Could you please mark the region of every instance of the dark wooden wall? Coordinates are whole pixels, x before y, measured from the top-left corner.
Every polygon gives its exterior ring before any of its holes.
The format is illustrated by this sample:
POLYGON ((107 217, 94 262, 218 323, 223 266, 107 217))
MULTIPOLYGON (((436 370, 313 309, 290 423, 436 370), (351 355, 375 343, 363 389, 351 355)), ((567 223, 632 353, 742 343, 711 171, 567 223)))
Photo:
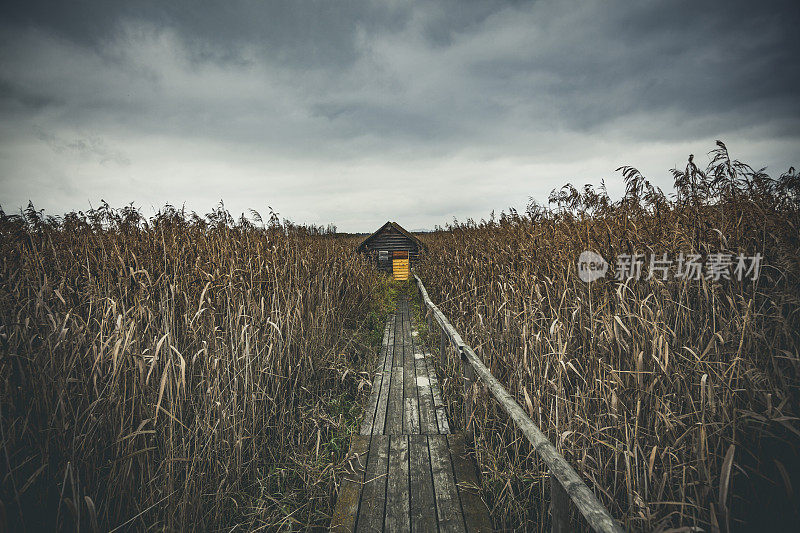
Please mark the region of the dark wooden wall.
POLYGON ((419 256, 419 248, 417 243, 392 227, 389 227, 384 229, 369 242, 365 246, 370 255, 374 257, 377 262, 378 258, 378 252, 384 250, 389 252, 387 263, 378 263, 379 268, 391 270, 392 266, 392 252, 397 251, 408 251, 411 264, 415 263, 419 256))

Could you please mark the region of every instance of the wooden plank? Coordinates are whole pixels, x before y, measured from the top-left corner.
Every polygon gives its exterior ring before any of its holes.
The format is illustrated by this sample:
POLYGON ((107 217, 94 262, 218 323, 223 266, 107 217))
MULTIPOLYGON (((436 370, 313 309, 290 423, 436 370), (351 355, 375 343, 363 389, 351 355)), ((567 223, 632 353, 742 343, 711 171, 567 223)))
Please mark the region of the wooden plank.
POLYGON ((423 363, 425 364, 425 371, 431 386, 431 396, 433 400, 433 407, 436 418, 436 423, 439 428, 439 434, 445 434, 450 433, 450 424, 447 419, 447 410, 442 399, 442 393, 439 387, 439 378, 436 377, 436 369, 429 349, 419 342, 419 348, 415 343, 414 350, 420 350, 415 357, 422 356, 423 363))
POLYGON ((404 365, 407 350, 409 345, 408 340, 407 331, 409 318, 407 301, 403 300, 401 303, 402 317, 401 327, 399 332, 401 340, 402 349, 401 358, 395 363, 399 366, 404 365))
POLYGON ((402 320, 399 307, 396 306, 394 315, 394 320, 392 326, 392 330, 390 334, 390 341, 389 339, 390 346, 389 350, 391 354, 387 359, 384 371, 391 371, 393 364, 394 353, 397 351, 397 331, 399 322, 402 320))
POLYGON ((420 434, 419 404, 417 395, 416 376, 415 364, 413 357, 413 350, 409 350, 410 355, 406 355, 405 363, 403 368, 404 372, 404 407, 403 430, 404 434, 420 434))
POLYGON ((418 399, 415 397, 404 397, 403 426, 402 432, 407 435, 416 434, 420 434, 418 399))
POLYGON ((437 529, 437 523, 435 517, 435 502, 427 435, 409 435, 410 486, 410 512, 411 530, 415 532, 428 533, 435 533, 437 529))
POLYGON ((418 353, 415 356, 416 380, 419 406, 420 426, 421 433, 428 434, 436 434, 439 432, 434 408, 429 378, 422 354, 418 353))
POLYGON ((429 351, 426 348, 423 352, 423 359, 430 384, 433 403, 438 429, 440 434, 447 434, 451 432, 445 406, 443 402, 436 372, 432 358, 429 351))
POLYGON ((373 426, 375 419, 382 381, 382 373, 378 373, 374 376, 372 389, 365 411, 364 418, 361 426, 360 435, 371 435, 373 432, 373 426))
POLYGON ((385 327, 381 350, 381 357, 379 358, 378 367, 373 378, 373 385, 367 405, 360 432, 363 435, 369 435, 373 433, 373 429, 382 382, 382 371, 386 358, 388 350, 388 343, 391 329, 393 325, 394 317, 390 316, 385 327))
POLYGON ((389 337, 387 341, 387 352, 384 361, 383 371, 387 372, 391 370, 395 344, 395 334, 396 328, 397 316, 395 313, 392 318, 389 337))
POLYGON ((416 374, 416 362, 414 356, 414 350, 410 332, 412 326, 408 314, 408 302, 405 300, 400 304, 404 321, 403 330, 404 348, 403 346, 404 360, 404 400, 405 404, 404 431, 407 434, 416 434, 421 432, 420 423, 420 412, 416 374))
POLYGON ((381 387, 376 409, 376 412, 372 428, 372 435, 383 435, 385 428, 387 416, 387 411, 391 379, 391 372, 383 372, 381 378, 381 387))
POLYGON ((405 319, 403 311, 402 305, 398 304, 397 308, 395 325, 394 338, 393 358, 392 361, 391 366, 402 366, 402 362, 404 353, 403 348, 403 323, 405 319))
POLYGON ((413 356, 413 342, 411 334, 412 325, 411 322, 408 301, 404 299, 403 304, 403 327, 402 331, 403 337, 403 343, 404 363, 413 356))
POLYGON ((391 330, 393 326, 394 320, 394 316, 389 316, 386 323, 383 336, 381 345, 379 361, 377 366, 376 371, 377 372, 381 371, 384 365, 387 356, 389 339, 391 330))
POLYGON ((370 441, 370 436, 354 435, 350 451, 347 456, 347 470, 343 476, 335 509, 331 521, 330 530, 338 533, 350 533, 354 531, 359 508, 362 485, 367 464, 370 441))
POLYGON ((390 380, 391 362, 393 355, 393 349, 395 325, 397 319, 396 315, 392 315, 389 335, 386 346, 386 355, 381 375, 381 383, 372 430, 372 435, 380 435, 384 434, 386 415, 390 385, 390 380))
POLYGON ((428 440, 436 504, 436 509, 440 532, 462 532, 466 531, 461 505, 455 482, 446 435, 429 435, 428 440))
POLYGON ((385 527, 385 531, 410 531, 410 499, 409 474, 408 437, 404 435, 390 436, 389 453, 389 461, 387 485, 385 527))
POLYGON ((356 527, 356 531, 372 532, 377 531, 382 531, 384 523, 385 507, 388 467, 389 443, 389 437, 382 435, 373 435, 371 439, 369 454, 356 527))
POLYGON ((391 373, 391 383, 388 402, 385 427, 385 434, 390 435, 397 435, 402 434, 403 430, 404 407, 403 398, 404 389, 403 376, 403 367, 394 367, 391 373))
POLYGON ((402 324, 403 354, 403 359, 401 364, 405 364, 411 350, 411 339, 409 330, 410 326, 410 321, 409 308, 407 300, 402 300, 402 318, 403 316, 402 324))
POLYGON ((404 362, 407 362, 409 359, 409 353, 411 349, 412 339, 410 333, 412 327, 411 320, 409 313, 409 307, 407 302, 404 302, 403 309, 403 330, 402 330, 404 345, 404 362))
POLYGON ((447 435, 456 483, 462 507, 466 527, 468 532, 489 532, 493 531, 488 508, 481 496, 481 486, 477 475, 475 462, 466 449, 466 438, 463 433, 447 435))
POLYGON ((409 337, 411 349, 415 362, 415 367, 419 367, 416 376, 424 378, 417 381, 420 385, 420 416, 422 428, 427 428, 425 432, 430 434, 435 433, 445 434, 450 433, 450 429, 446 414, 446 409, 442 401, 435 370, 429 358, 430 353, 421 341, 417 341, 414 335, 416 331, 413 327, 413 323, 410 323, 410 332, 409 337), (432 420, 428 420, 427 414, 423 415, 428 395, 430 393, 432 420), (436 431, 433 430, 433 424, 437 427, 436 431), (423 390, 427 383, 427 390, 423 390))

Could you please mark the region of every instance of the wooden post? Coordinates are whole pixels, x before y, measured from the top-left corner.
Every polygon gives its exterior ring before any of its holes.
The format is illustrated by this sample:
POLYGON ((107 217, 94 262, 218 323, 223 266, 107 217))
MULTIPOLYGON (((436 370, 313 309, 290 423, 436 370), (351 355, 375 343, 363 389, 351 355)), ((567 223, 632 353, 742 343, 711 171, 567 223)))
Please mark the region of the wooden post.
POLYGON ((445 352, 448 339, 444 329, 441 329, 440 334, 440 341, 439 352, 440 361, 443 365, 446 360, 446 352, 445 352))
POLYGON ((474 410, 474 396, 475 372, 463 351, 463 347, 459 346, 458 351, 461 361, 464 391, 464 428, 465 432, 470 433, 473 431, 470 425, 472 421, 474 410))
POLYGON ((569 497, 561 484, 555 476, 550 474, 550 491, 551 533, 565 533, 571 531, 570 526, 569 497))

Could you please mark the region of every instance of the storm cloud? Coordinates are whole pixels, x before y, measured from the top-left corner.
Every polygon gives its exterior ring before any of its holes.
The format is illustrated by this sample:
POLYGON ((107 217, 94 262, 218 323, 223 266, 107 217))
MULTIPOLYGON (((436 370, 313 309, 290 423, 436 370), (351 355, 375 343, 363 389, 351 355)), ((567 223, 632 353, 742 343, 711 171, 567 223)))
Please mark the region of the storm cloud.
POLYGON ((9 212, 31 201, 53 213, 95 205, 103 198, 114 206, 134 202, 146 214, 168 202, 205 213, 221 199, 235 213, 270 206, 297 222, 334 223, 346 231, 369 231, 389 218, 415 229, 525 204, 530 195, 544 201, 549 191, 569 180, 579 184, 605 179, 612 193, 621 191, 620 165, 633 164, 660 186, 670 188, 669 167, 682 166, 690 152, 701 162, 716 139, 725 140, 734 156, 778 174, 797 162, 800 132, 800 45, 796 36, 800 13, 795 3, 707 2, 450 2, 73 2, 69 3, 7 2, 0 12, 0 204, 9 212))

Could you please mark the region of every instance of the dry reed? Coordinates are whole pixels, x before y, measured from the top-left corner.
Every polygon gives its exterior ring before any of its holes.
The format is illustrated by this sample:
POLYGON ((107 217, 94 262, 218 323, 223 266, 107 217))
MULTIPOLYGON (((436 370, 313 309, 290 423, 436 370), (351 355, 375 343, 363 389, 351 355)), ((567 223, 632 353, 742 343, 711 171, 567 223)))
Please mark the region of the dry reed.
POLYGON ((379 318, 374 295, 385 281, 353 252, 354 241, 327 235, 325 230, 280 223, 274 213, 268 224, 255 225, 243 217, 236 223, 222 206, 203 217, 186 214, 169 206, 147 221, 134 208, 112 209, 104 204, 101 208, 56 219, 29 207, 21 216, 0 215, 0 492, 0 530, 160 530, 276 529, 326 526, 350 433, 358 420, 360 400, 369 383, 364 376, 379 318))
MULTIPOLYGON (((719 142, 708 168, 701 172, 691 158, 685 170, 674 170, 676 194, 670 199, 632 168, 621 168, 628 186, 625 198, 614 203, 602 189, 566 187, 553 193, 549 209, 532 202, 524 216, 513 212, 486 221, 455 223, 426 237, 430 251, 418 270, 433 300, 585 479, 615 516, 632 530, 694 530, 783 529, 800 520, 800 396, 800 180, 793 169, 776 180, 729 157, 725 145, 719 142), (763 254, 764 264, 758 280, 698 280, 647 278, 624 282, 614 280, 614 259, 620 254, 667 254, 674 258, 681 252, 699 252, 705 261, 711 252, 763 254), (611 274, 589 285, 577 277, 577 257, 584 250, 594 250, 611 262, 611 274)), ((540 530, 547 524, 547 478, 530 447, 486 394, 480 396, 475 417, 478 452, 495 524, 503 529, 540 530)), ((441 369, 451 412, 461 412, 461 392, 457 366, 451 361, 441 369)))

